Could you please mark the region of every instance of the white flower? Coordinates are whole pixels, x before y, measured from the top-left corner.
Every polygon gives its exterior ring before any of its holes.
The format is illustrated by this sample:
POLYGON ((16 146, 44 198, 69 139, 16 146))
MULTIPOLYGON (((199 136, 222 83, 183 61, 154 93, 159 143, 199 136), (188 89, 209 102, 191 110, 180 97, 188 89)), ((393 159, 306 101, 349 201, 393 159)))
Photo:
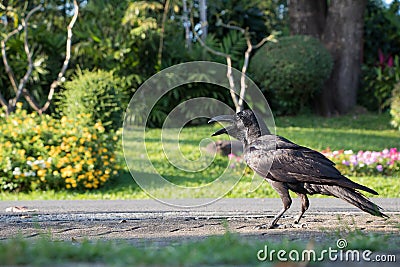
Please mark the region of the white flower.
POLYGON ((344 153, 346 155, 352 155, 353 153, 353 151, 351 150, 345 150, 344 153))
POLYGON ((13 173, 13 175, 18 176, 16 175, 21 175, 21 171, 19 167, 15 167, 13 173))
POLYGON ((46 166, 44 160, 36 160, 31 164, 36 165, 37 165, 41 167, 41 168, 45 168, 46 166))
POLYGON ((35 177, 36 175, 37 174, 33 171, 28 171, 30 172, 26 172, 23 174, 27 177, 31 177, 29 176, 35 177))

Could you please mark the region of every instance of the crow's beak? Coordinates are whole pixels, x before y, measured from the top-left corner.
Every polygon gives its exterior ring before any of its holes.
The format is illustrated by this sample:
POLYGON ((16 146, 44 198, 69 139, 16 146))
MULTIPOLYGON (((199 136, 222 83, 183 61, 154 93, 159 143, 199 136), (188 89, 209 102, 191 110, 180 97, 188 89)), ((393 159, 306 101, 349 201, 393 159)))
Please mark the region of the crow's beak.
MULTIPOLYGON (((221 115, 210 119, 208 122, 208 123, 219 122, 228 122, 232 123, 234 122, 234 118, 233 115, 221 115)), ((223 128, 219 130, 212 134, 212 136, 215 136, 223 134, 227 134, 229 129, 232 127, 230 126, 223 128)))

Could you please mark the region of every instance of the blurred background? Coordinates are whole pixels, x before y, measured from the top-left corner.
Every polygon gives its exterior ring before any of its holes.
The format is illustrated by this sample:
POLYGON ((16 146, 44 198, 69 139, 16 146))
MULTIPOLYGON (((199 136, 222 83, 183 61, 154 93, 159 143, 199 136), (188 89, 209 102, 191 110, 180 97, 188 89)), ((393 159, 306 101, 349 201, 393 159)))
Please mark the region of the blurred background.
MULTIPOLYGON (((5 192, 24 192, 46 190, 89 190, 103 186, 115 176, 116 185, 120 185, 121 172, 125 174, 120 141, 120 130, 129 100, 142 83, 159 71, 179 63, 198 60, 205 60, 227 64, 242 71, 256 83, 266 97, 276 118, 278 132, 302 144, 339 157, 335 160, 348 175, 386 176, 391 177, 399 172, 398 158, 400 115, 400 1, 362 0, 331 1, 281 0, 182 0, 148 1, 84 0, 44 0, 31 1, 5 0, 0 3, 0 23, 2 60, 0 66, 0 103, 3 108, 0 119, 0 191, 5 192), (361 157, 356 153, 366 150, 377 153, 369 164, 360 165, 361 157)), ((210 97, 220 100, 237 110, 247 107, 238 105, 228 90, 209 84, 189 84, 174 89, 159 100, 150 115, 146 125, 156 133, 170 111, 180 103, 195 97, 210 97)), ((204 121, 198 120, 189 125, 200 127, 187 134, 191 138, 203 139, 210 131, 202 125, 204 121)), ((161 159, 160 166, 173 179, 179 176, 174 169, 164 166, 161 159)), ((126 114, 126 121, 131 123, 142 118, 136 114, 126 114)), ((245 88, 236 80, 236 93, 245 88)), ((126 195, 134 195, 136 188, 126 195)), ((193 153, 199 149, 186 149, 193 153)))

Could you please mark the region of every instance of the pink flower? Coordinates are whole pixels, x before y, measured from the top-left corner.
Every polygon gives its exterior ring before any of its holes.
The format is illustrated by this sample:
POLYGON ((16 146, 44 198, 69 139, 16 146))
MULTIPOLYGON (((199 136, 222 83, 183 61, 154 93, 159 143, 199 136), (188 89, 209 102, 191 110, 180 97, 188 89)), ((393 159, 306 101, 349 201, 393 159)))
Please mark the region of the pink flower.
POLYGON ((353 155, 351 155, 350 158, 350 162, 353 166, 357 166, 358 165, 358 161, 357 156, 353 155))
POLYGON ((390 154, 390 151, 388 149, 384 149, 382 152, 383 156, 386 157, 390 154))
POLYGON ((394 65, 393 58, 391 55, 388 60, 387 65, 389 67, 393 67, 394 65))
POLYGON ((228 156, 229 160, 233 159, 235 156, 233 153, 232 153, 228 154, 228 156))
POLYGON ((376 168, 378 171, 378 172, 382 172, 383 170, 383 166, 381 165, 377 165, 376 168))
POLYGON ((383 66, 385 61, 385 57, 381 49, 379 47, 378 51, 378 55, 379 61, 380 66, 383 66))

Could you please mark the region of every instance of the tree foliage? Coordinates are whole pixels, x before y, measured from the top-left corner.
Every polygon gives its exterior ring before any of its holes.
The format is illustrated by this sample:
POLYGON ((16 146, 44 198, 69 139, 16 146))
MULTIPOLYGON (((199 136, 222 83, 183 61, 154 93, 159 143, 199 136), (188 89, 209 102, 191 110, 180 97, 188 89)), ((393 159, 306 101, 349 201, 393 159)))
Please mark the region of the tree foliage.
POLYGON ((400 75, 400 66, 396 62, 396 58, 400 57, 400 1, 394 1, 389 7, 385 7, 381 1, 373 0, 369 0, 365 16, 364 37, 364 55, 362 71, 363 75, 360 89, 358 92, 358 100, 359 104, 372 111, 383 111, 387 109, 389 105, 389 100, 393 89, 398 79, 395 77, 400 75))
MULTIPOLYGON (((104 126, 107 130, 116 130, 122 127, 123 113, 126 107, 127 100, 126 99, 126 86, 122 80, 109 71, 100 70, 96 71, 84 71, 78 70, 76 76, 73 76, 71 81, 64 83, 64 89, 57 97, 59 100, 57 104, 61 116, 65 116, 76 117, 80 114, 90 114, 91 121, 101 121, 104 126)), ((90 120, 87 124, 91 124, 90 120)))
MULTIPOLYGON (((163 1, 112 0, 92 1, 80 1, 80 12, 72 40, 72 55, 69 68, 65 74, 65 79, 69 80, 76 75, 78 69, 101 70, 110 71, 128 86, 128 95, 132 95, 138 86, 157 71, 178 63, 195 60, 207 60, 226 63, 224 57, 216 57, 204 51, 193 33, 190 37, 190 47, 185 41, 185 15, 182 1, 172 1, 166 9, 163 1), (161 31, 164 24, 164 36, 161 66, 157 59, 159 48, 161 31), (165 25, 163 22, 164 11, 166 15, 165 25)), ((71 0, 39 0, 23 1, 9 0, 1 2, 0 11, 2 18, 0 29, 2 36, 16 28, 30 10, 40 4, 44 7, 31 17, 30 33, 28 37, 33 53, 34 65, 32 73, 26 86, 42 105, 49 91, 49 87, 64 61, 66 36, 65 28, 73 13, 71 0)), ((241 0, 217 0, 207 2, 207 12, 208 34, 204 41, 210 48, 232 55, 233 67, 240 69, 243 65, 242 57, 247 48, 245 38, 240 33, 221 26, 221 22, 248 30, 253 44, 274 31, 280 31, 285 35, 289 34, 289 8, 285 0, 270 0, 266 1, 256 0, 245 1, 241 0)), ((399 35, 400 24, 398 12, 399 0, 395 0, 389 8, 384 7, 379 0, 368 0, 364 31, 364 62, 367 69, 364 73, 363 86, 359 93, 360 104, 368 105, 364 100, 376 101, 376 97, 369 97, 377 93, 375 87, 368 86, 367 81, 377 81, 376 67, 379 48, 386 57, 398 55, 400 46, 399 35)), ((16 35, 7 42, 7 50, 10 64, 14 71, 16 77, 22 77, 26 70, 27 60, 23 45, 23 35, 16 35)), ((8 99, 15 94, 5 71, 4 65, 0 63, 0 81, 1 93, 8 99)), ((195 84, 191 90, 177 90, 171 98, 159 107, 178 103, 191 95, 199 95, 195 84)), ((199 1, 185 1, 192 12, 194 22, 193 26, 196 30, 200 20, 199 1)), ((229 100, 229 92, 219 92, 218 97, 229 100)), ((377 104, 371 104, 372 109, 377 109, 377 104)), ((322 27, 325 23, 313 23, 322 27)), ((332 3, 336 1, 321 1, 325 3, 332 3)), ((161 114, 168 111, 160 109, 161 114)), ((56 111, 52 106, 50 112, 56 111)))
POLYGON ((29 93, 34 102, 37 102, 36 108, 40 107, 47 101, 47 97, 42 97, 48 95, 50 88, 62 66, 66 56, 65 47, 67 36, 66 31, 66 27, 73 14, 71 10, 72 4, 68 9, 62 5, 64 1, 6 1, 0 5, 0 14, 2 21, 0 28, 2 39, 4 43, 3 60, 4 64, 0 64, 0 85, 2 88, 2 93, 7 100, 13 98, 17 93, 11 79, 7 73, 6 68, 10 68, 15 83, 19 82, 29 93), (26 75, 27 80, 22 82, 22 77, 26 75), (28 72, 32 66, 32 72, 28 72), (68 11, 70 15, 65 15, 68 11), (6 56, 7 62, 4 61, 6 56))
POLYGON ((315 38, 307 36, 292 36, 279 38, 277 43, 268 43, 258 50, 249 66, 256 82, 258 82, 266 93, 272 105, 272 109, 278 114, 296 114, 308 104, 310 100, 322 87, 324 81, 329 77, 333 64, 331 56, 324 46, 315 38))

